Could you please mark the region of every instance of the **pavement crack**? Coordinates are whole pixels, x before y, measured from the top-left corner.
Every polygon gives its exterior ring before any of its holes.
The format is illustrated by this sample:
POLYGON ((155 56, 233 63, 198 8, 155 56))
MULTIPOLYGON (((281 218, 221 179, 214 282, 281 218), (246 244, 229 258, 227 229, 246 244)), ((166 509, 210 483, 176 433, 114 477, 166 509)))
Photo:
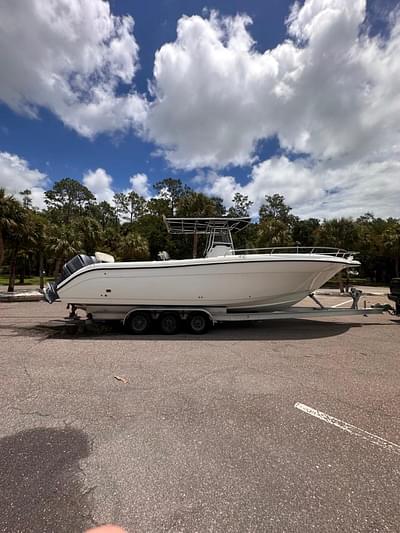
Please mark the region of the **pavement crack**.
MULTIPOLYGON (((93 485, 95 486, 90 487, 81 493, 82 496, 85 497, 89 495, 97 489, 97 485, 93 485)), ((85 475, 85 473, 80 469, 83 475, 85 475)))

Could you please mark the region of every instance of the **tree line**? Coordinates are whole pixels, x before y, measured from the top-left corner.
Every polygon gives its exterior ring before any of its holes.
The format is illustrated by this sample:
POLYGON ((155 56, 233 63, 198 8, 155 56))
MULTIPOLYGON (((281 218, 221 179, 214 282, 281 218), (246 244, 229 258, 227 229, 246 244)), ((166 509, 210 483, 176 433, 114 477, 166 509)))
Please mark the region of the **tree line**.
MULTIPOLYGON (((229 208, 225 207, 221 198, 195 191, 177 179, 168 178, 155 183, 155 196, 148 200, 134 191, 114 194, 113 202, 97 202, 93 193, 77 180, 66 178, 55 183, 52 188, 44 193, 45 208, 41 210, 33 208, 30 189, 20 192, 21 202, 0 188, 0 266, 9 276, 8 290, 13 292, 17 277, 22 284, 26 276, 39 275, 42 287, 44 275, 57 277, 64 262, 78 253, 92 254, 97 250, 112 254, 119 261, 157 259, 158 252, 165 250, 174 258, 191 257, 194 246, 190 237, 173 238, 168 234, 162 216, 193 217, 211 217, 218 216, 241 217, 248 216, 253 202, 246 196, 236 192, 229 208)), ((329 246, 358 251, 361 264, 360 277, 372 282, 388 282, 394 276, 399 277, 400 245, 400 220, 395 218, 377 218, 369 212, 358 218, 335 218, 321 221, 317 218, 301 219, 293 214, 282 195, 276 194, 266 197, 259 210, 259 218, 234 237, 236 248, 260 248, 274 246, 329 246)), ((205 244, 200 237, 199 247, 205 244)))

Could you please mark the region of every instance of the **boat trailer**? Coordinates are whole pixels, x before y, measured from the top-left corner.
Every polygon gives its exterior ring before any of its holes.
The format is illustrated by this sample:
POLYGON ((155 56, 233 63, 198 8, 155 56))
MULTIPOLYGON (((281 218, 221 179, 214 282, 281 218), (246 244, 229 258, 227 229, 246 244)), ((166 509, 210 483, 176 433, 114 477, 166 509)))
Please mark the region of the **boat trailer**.
MULTIPOLYGON (((195 334, 204 334, 213 324, 228 322, 267 321, 281 319, 299 319, 319 317, 336 317, 356 315, 364 316, 381 314, 386 311, 392 312, 393 310, 390 305, 378 305, 371 307, 366 307, 366 300, 363 307, 359 309, 359 301, 362 295, 362 291, 351 287, 349 294, 352 300, 352 307, 327 307, 322 304, 314 293, 308 295, 318 307, 293 307, 282 310, 268 311, 264 309, 256 310, 231 310, 224 307, 192 307, 170 306, 139 306, 112 308, 105 306, 89 306, 85 309, 89 323, 98 323, 108 321, 120 321, 127 330, 134 334, 143 334, 149 332, 154 324, 157 328, 161 333, 170 335, 178 332, 182 323, 186 326, 185 330, 195 334)), ((70 304, 66 307, 71 310, 67 319, 71 321, 82 320, 76 313, 79 306, 70 304)))

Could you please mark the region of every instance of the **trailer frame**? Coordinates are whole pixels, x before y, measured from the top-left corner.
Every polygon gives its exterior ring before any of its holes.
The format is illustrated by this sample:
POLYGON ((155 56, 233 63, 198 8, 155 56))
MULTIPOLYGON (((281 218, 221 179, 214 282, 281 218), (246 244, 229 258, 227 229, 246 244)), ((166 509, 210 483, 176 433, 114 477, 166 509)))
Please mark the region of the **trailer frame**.
POLYGON ((365 299, 363 308, 359 309, 359 302, 362 295, 362 291, 351 287, 349 294, 352 300, 351 307, 342 308, 325 306, 320 302, 315 294, 311 293, 309 297, 319 307, 290 307, 289 309, 268 311, 264 309, 232 310, 225 307, 177 306, 118 306, 114 307, 104 306, 84 306, 73 304, 67 306, 70 310, 69 319, 81 320, 75 311, 80 308, 86 311, 88 319, 94 322, 119 321, 128 329, 137 334, 144 333, 150 330, 150 326, 157 323, 163 334, 173 334, 177 332, 181 322, 185 323, 190 332, 198 334, 205 333, 211 325, 227 322, 266 321, 282 319, 299 319, 329 317, 358 316, 364 316, 381 314, 386 310, 384 306, 366 307, 365 299), (201 316, 205 317, 205 322, 201 328, 201 316), (137 324, 131 325, 135 319, 137 324), (136 327, 140 323, 140 328, 136 327))

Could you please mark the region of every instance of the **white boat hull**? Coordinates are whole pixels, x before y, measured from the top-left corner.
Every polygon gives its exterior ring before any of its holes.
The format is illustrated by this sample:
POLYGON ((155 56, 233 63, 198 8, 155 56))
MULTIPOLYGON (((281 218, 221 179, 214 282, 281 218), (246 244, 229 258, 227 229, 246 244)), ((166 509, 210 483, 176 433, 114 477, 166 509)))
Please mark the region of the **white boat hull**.
POLYGON ((142 262, 103 264, 94 264, 80 270, 59 284, 57 288, 58 295, 61 300, 84 308, 95 306, 125 306, 130 308, 136 306, 165 306, 224 307, 230 309, 236 309, 264 307, 271 310, 287 308, 295 304, 320 287, 342 269, 360 264, 350 259, 311 254, 291 254, 279 255, 264 255, 236 256, 159 262, 142 262))

